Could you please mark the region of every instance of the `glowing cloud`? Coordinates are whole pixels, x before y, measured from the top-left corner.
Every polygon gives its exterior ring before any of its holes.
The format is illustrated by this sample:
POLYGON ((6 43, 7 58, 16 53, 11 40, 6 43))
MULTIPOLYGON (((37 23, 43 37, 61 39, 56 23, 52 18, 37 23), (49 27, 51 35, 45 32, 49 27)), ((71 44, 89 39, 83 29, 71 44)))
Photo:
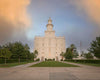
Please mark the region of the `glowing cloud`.
POLYGON ((7 20, 8 21, 9 21, 15 25, 19 23, 22 23, 26 25, 29 25, 30 21, 29 20, 29 16, 28 18, 27 11, 26 11, 28 4, 29 6, 30 0, 0 0, 0 16, 7 20))
POLYGON ((30 3, 30 0, 0 0, 0 42, 1 44, 4 40, 7 41, 11 36, 12 38, 12 34, 15 35, 17 35, 13 33, 19 33, 20 31, 24 31, 24 29, 28 28, 30 25, 30 20, 29 16, 27 12, 27 7, 30 3))
POLYGON ((91 20, 97 24, 98 24, 100 28, 100 0, 80 0, 79 2, 79 0, 75 3, 77 3, 79 9, 80 9, 84 10, 87 15, 89 16, 90 20, 91 20))

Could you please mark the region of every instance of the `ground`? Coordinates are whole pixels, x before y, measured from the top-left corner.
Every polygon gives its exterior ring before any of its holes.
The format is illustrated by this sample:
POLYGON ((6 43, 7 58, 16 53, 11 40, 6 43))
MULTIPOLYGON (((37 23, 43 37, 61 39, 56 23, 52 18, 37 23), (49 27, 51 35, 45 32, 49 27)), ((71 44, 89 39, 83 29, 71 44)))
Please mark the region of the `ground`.
POLYGON ((64 63, 67 63, 72 64, 80 66, 81 67, 27 67, 30 66, 37 63, 38 62, 33 62, 35 63, 32 63, 21 65, 15 67, 7 68, 0 68, 0 80, 100 80, 100 68, 98 67, 90 66, 79 64, 67 62, 64 63))

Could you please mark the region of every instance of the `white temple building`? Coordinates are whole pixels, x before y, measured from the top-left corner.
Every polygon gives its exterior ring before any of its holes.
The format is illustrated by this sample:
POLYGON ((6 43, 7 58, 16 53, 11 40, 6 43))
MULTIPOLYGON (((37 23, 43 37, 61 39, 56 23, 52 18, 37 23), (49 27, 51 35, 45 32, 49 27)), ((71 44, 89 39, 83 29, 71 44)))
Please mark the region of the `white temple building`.
POLYGON ((66 49, 65 38, 63 37, 56 37, 55 35, 55 31, 53 30, 53 26, 51 18, 49 18, 48 22, 47 26, 46 24, 47 30, 45 32, 45 36, 44 37, 36 36, 34 40, 34 50, 37 50, 38 51, 38 55, 37 58, 41 59, 39 60, 51 59, 55 59, 57 62, 57 60, 61 60, 62 58, 60 55, 61 53, 66 51, 66 49))

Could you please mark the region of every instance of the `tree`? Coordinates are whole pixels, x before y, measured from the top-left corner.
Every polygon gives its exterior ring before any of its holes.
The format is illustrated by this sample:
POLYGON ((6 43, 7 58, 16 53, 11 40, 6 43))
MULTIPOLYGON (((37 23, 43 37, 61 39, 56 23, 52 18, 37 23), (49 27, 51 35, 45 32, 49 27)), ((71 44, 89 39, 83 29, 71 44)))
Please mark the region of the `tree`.
POLYGON ((70 47, 69 47, 66 49, 66 53, 64 55, 65 59, 70 59, 77 58, 78 54, 76 46, 73 44, 71 44, 70 47))
POLYGON ((33 54, 34 54, 34 58, 36 58, 38 54, 38 51, 36 49, 33 54))
POLYGON ((30 56, 31 60, 34 60, 34 53, 31 53, 30 56))
POLYGON ((82 52, 81 57, 85 57, 85 52, 83 51, 82 50, 81 54, 82 52))
POLYGON ((30 58, 30 54, 29 49, 30 49, 28 45, 29 44, 25 44, 24 49, 24 54, 26 58, 26 62, 28 58, 29 59, 30 58))
POLYGON ((75 51, 73 55, 74 58, 77 58, 79 55, 77 51, 75 51))
POLYGON ((93 55, 89 52, 90 53, 85 53, 84 56, 86 59, 93 59, 93 55))
POLYGON ((73 44, 71 44, 69 48, 70 48, 74 58, 77 58, 78 54, 76 46, 73 44))
POLYGON ((96 40, 91 42, 91 47, 89 48, 89 52, 94 54, 95 57, 100 58, 100 37, 96 37, 96 40))
POLYGON ((66 51, 65 55, 64 53, 65 59, 72 59, 73 58, 73 54, 70 48, 67 48, 66 51))
POLYGON ((4 58, 5 58, 5 65, 6 63, 6 59, 9 59, 10 58, 12 54, 9 50, 8 48, 3 48, 1 49, 0 50, 0 56, 4 58))
POLYGON ((20 42, 15 42, 13 46, 13 51, 12 51, 14 56, 16 56, 19 60, 19 64, 20 62, 21 55, 22 57, 24 54, 24 45, 20 42))
POLYGON ((63 51, 60 55, 62 57, 62 61, 64 58, 64 53, 63 51))
POLYGON ((76 50, 76 48, 74 44, 71 44, 69 48, 70 48, 72 53, 74 53, 74 50, 76 50))

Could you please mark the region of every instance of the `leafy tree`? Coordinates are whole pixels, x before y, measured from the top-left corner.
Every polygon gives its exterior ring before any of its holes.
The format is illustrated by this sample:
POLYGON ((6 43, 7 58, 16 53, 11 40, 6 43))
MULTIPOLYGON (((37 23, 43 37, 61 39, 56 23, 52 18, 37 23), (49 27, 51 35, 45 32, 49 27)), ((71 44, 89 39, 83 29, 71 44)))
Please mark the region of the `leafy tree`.
POLYGON ((63 52, 59 55, 62 57, 62 61, 64 58, 64 54, 66 53, 63 52))
POLYGON ((84 57, 85 59, 85 52, 83 50, 81 53, 81 57, 84 57))
POLYGON ((71 43, 70 48, 73 53, 76 48, 74 44, 72 44, 71 43))
POLYGON ((5 58, 5 65, 6 63, 6 59, 9 59, 10 58, 12 54, 9 50, 10 49, 5 48, 1 48, 3 49, 0 49, 0 56, 4 58, 5 58))
POLYGON ((96 40, 91 42, 91 46, 89 50, 89 52, 94 54, 94 56, 97 56, 95 57, 100 58, 100 37, 96 37, 96 40))
POLYGON ((34 58, 36 58, 38 54, 38 51, 36 49, 33 54, 34 54, 34 58))
POLYGON ((30 56, 31 60, 34 60, 34 53, 31 53, 30 56))
POLYGON ((73 58, 73 54, 70 48, 67 48, 66 52, 64 56, 65 56, 65 59, 72 59, 73 58))
POLYGON ((85 53, 84 56, 86 59, 93 59, 93 55, 90 53, 85 53))
POLYGON ((19 64, 20 62, 20 58, 23 56, 24 52, 24 45, 20 42, 15 42, 13 46, 13 51, 12 49, 13 55, 14 56, 16 56, 19 60, 19 64))
POLYGON ((29 60, 30 56, 30 52, 29 49, 30 49, 28 45, 29 44, 25 44, 24 49, 24 54, 26 58, 26 62, 28 58, 29 60))
POLYGON ((71 44, 69 48, 70 48, 74 58, 77 58, 78 54, 76 46, 73 44, 71 44))
POLYGON ((76 49, 73 51, 73 57, 76 58, 79 56, 79 55, 76 49))
POLYGON ((76 46, 73 44, 71 44, 70 47, 69 46, 66 50, 66 53, 64 55, 65 59, 73 59, 74 57, 77 58, 78 54, 76 46))

